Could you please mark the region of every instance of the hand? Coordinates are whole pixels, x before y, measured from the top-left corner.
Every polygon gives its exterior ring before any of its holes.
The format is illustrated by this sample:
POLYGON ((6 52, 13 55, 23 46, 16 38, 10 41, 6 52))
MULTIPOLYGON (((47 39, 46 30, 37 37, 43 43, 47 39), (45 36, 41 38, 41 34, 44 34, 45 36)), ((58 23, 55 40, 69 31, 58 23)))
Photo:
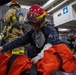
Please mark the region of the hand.
POLYGON ((4 49, 3 48, 1 45, 0 50, 0 51, 4 49))
POLYGON ((37 56, 33 58, 32 57, 31 62, 37 63, 35 62, 37 62, 42 58, 39 56, 37 56))
POLYGON ((42 58, 44 57, 44 52, 46 49, 47 51, 49 47, 50 48, 52 45, 48 43, 49 44, 46 44, 39 54, 35 57, 31 59, 31 63, 32 62, 36 63, 37 62, 42 58))

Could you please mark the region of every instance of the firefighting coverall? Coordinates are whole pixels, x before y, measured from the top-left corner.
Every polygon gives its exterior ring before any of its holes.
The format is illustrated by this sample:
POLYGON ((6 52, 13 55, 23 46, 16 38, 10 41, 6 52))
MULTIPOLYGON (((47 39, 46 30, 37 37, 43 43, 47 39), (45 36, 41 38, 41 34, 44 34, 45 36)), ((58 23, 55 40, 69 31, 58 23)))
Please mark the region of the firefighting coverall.
POLYGON ((45 44, 49 43, 53 45, 55 45, 56 44, 58 39, 56 31, 54 27, 50 25, 46 25, 46 23, 42 28, 41 27, 39 31, 36 31, 32 29, 22 36, 16 39, 15 40, 4 45, 3 46, 4 50, 2 50, 2 52, 13 49, 14 48, 26 45, 26 44, 31 43, 30 47, 27 48, 27 53, 28 57, 32 58, 36 56, 41 50, 45 44))
MULTIPOLYGON (((18 47, 23 46, 29 43, 30 43, 30 45, 27 49, 27 56, 30 58, 35 58, 33 57, 37 56, 38 53, 40 53, 44 46, 49 43, 52 45, 59 44, 57 42, 59 41, 58 36, 54 27, 55 26, 53 26, 49 24, 45 23, 38 31, 32 29, 22 36, 18 38, 11 42, 7 43, 4 45, 3 46, 3 50, 0 52, 5 52, 11 49, 18 47)), ((63 43, 65 42, 60 42, 63 43)))
MULTIPOLYGON (((11 9, 10 8, 4 16, 4 22, 6 26, 5 27, 2 34, 5 36, 3 37, 6 43, 11 41, 17 38, 22 35, 23 35, 23 31, 21 27, 20 29, 17 23, 19 22, 17 22, 17 18, 15 17, 16 15, 16 9, 12 9, 14 8, 11 9)), ((24 54, 24 47, 19 47, 17 48, 16 48, 11 51, 11 49, 5 53, 19 54, 24 54)))

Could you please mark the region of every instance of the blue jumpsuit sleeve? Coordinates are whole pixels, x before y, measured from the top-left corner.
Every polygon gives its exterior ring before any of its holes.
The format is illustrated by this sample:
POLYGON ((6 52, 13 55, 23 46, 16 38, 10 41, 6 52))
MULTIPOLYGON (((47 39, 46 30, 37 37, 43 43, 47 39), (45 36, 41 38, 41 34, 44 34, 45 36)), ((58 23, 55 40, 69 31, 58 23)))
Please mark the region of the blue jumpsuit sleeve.
POLYGON ((0 52, 5 52, 9 50, 11 50, 18 47, 23 46, 31 42, 32 38, 31 37, 31 31, 30 31, 26 33, 22 36, 18 38, 17 38, 14 40, 5 44, 4 46, 3 44, 3 50, 0 52))
POLYGON ((58 35, 56 29, 55 30, 54 26, 49 25, 48 27, 47 25, 48 33, 49 34, 47 39, 47 43, 49 43, 53 45, 55 45, 56 44, 58 39, 58 35))

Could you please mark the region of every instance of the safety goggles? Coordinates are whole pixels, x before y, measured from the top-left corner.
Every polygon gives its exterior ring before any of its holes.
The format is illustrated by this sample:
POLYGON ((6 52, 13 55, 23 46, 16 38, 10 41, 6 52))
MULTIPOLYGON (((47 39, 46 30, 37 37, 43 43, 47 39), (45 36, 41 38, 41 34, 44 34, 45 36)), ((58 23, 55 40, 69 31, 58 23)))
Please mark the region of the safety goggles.
POLYGON ((36 22, 36 23, 28 21, 28 22, 31 26, 34 25, 38 25, 39 23, 40 22, 36 22))
POLYGON ((44 16, 43 19, 42 17, 39 21, 38 19, 36 22, 31 21, 33 22, 29 21, 27 22, 32 26, 36 25, 39 26, 40 26, 40 25, 45 18, 44 16))

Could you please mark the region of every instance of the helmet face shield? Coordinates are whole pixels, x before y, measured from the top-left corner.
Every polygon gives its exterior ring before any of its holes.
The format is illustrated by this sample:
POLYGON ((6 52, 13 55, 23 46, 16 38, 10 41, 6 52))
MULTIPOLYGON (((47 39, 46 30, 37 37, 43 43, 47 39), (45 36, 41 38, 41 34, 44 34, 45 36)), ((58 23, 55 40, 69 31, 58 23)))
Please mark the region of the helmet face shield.
POLYGON ((28 21, 34 23, 35 23, 39 20, 35 19, 39 16, 39 14, 31 12, 29 12, 27 16, 28 21))
POLYGON ((44 16, 45 16, 46 12, 45 12, 41 15, 37 13, 33 12, 29 12, 27 15, 27 18, 29 22, 35 23, 41 21, 44 16))
POLYGON ((35 29, 40 28, 42 22, 44 21, 45 17, 42 18, 35 22, 32 22, 28 21, 28 22, 32 27, 36 27, 32 29, 35 29))

